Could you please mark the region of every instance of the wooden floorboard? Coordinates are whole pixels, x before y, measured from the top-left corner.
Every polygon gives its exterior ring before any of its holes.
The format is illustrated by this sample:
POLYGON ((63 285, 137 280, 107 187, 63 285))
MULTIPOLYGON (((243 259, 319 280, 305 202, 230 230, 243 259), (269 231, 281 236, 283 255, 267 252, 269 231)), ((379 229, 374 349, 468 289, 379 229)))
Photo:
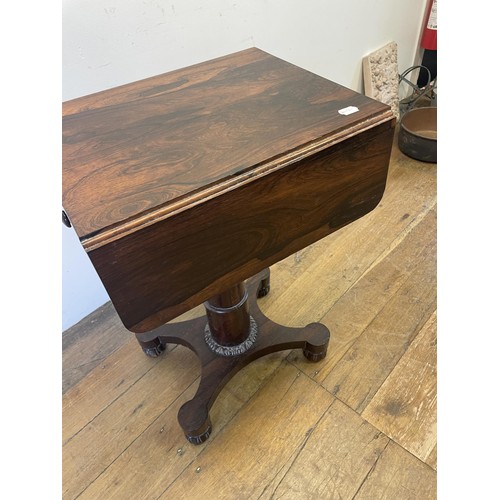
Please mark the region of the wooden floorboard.
POLYGON ((436 413, 437 409, 436 356, 436 315, 434 312, 429 319, 369 404, 363 412, 361 416, 382 431, 391 438, 423 461, 428 463, 429 457, 434 466, 432 455, 436 445, 436 413))
POLYGON ((353 498, 357 500, 392 500, 396 499, 415 500, 431 500, 436 498, 436 472, 403 448, 391 441, 353 498))
MULTIPOLYGON (((315 321, 322 321, 332 332, 327 358, 316 364, 308 363, 297 349, 269 355, 245 367, 224 388, 210 411, 214 429, 210 439, 199 447, 187 443, 177 422, 177 410, 195 393, 201 371, 196 357, 186 348, 169 346, 168 353, 156 359, 145 357, 131 333, 124 328, 109 302, 63 334, 63 498, 116 499, 144 498, 231 499, 311 498, 428 499, 436 498, 436 171, 437 165, 418 162, 405 156, 394 146, 386 191, 380 205, 370 214, 271 267, 271 293, 260 300, 262 310, 275 321, 289 326, 302 326, 315 321)), ((198 316, 204 312, 199 307, 182 318, 198 316)))
POLYGON ((116 350, 130 340, 134 336, 121 323, 115 310, 109 301, 78 323, 64 332, 62 338, 62 384, 63 394, 82 379, 116 350))

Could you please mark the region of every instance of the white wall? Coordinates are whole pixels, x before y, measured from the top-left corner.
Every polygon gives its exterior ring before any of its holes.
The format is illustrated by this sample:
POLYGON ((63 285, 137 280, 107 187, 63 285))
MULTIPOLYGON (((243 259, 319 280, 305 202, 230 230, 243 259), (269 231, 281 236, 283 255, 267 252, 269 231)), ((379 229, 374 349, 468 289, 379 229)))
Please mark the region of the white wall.
MULTIPOLYGON (((414 64, 426 0, 265 0, 169 0, 63 0, 63 101, 254 46, 357 91, 363 92, 361 62, 363 56, 391 41, 398 43, 398 58, 400 72, 414 64)), ((70 327, 109 299, 72 229, 63 228, 63 329, 70 327)))

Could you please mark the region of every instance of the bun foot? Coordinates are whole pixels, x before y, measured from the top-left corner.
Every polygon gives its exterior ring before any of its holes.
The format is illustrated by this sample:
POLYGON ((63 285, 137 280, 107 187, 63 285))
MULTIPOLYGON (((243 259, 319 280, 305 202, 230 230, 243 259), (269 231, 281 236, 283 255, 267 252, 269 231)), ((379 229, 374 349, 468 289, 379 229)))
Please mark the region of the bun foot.
POLYGON ((312 323, 305 328, 315 333, 305 342, 302 350, 306 359, 312 362, 318 362, 326 357, 329 339, 329 331, 325 326, 319 323, 312 323))
POLYGON ((160 345, 155 347, 149 348, 143 348, 143 352, 149 357, 157 357, 161 355, 166 349, 165 345, 160 345))
POLYGON ((303 353, 306 359, 312 362, 317 362, 325 358, 328 350, 324 349, 323 351, 318 352, 314 352, 307 348, 303 348, 303 353))
POLYGON ((261 279, 259 286, 257 290, 257 298, 261 298, 265 296, 269 293, 270 289, 270 273, 268 269, 263 272, 263 274, 267 273, 267 277, 266 275, 263 279, 261 279))
POLYGON ((212 426, 209 414, 199 403, 197 400, 192 400, 185 403, 180 409, 178 415, 178 420, 184 432, 186 439, 191 443, 197 445, 201 444, 207 440, 212 431, 212 426))
POLYGON ((210 423, 209 424, 206 430, 206 431, 201 434, 185 434, 186 439, 192 444, 197 445, 199 445, 206 441, 209 437, 212 431, 212 427, 210 423))
POLYGON ((143 351, 148 357, 152 357, 154 358, 160 356, 166 349, 166 345, 161 342, 158 338, 148 341, 139 341, 139 345, 140 344, 143 351))

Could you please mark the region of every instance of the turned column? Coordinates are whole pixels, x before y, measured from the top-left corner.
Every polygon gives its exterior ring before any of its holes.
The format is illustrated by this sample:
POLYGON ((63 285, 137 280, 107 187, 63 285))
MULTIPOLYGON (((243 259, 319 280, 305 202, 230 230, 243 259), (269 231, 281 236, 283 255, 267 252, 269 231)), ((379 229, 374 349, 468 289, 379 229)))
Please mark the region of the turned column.
POLYGON ((205 328, 205 340, 212 351, 223 356, 233 356, 241 354, 248 350, 256 340, 257 332, 257 325, 249 313, 248 292, 243 282, 238 284, 213 297, 204 303, 207 317, 207 324, 205 328))

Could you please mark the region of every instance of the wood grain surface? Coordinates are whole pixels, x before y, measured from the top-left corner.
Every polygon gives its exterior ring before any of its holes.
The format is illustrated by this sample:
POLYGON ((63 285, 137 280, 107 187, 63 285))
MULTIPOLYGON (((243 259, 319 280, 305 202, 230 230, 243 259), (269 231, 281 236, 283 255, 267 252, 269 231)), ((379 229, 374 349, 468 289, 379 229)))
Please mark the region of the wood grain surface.
POLYGON ((429 319, 370 403, 362 413, 363 417, 421 460, 435 467, 435 461, 432 456, 436 446, 437 418, 437 372, 436 368, 437 324, 437 318, 435 312, 429 319))
POLYGON ((384 115, 388 119, 386 106, 341 86, 256 49, 249 49, 238 53, 63 103, 63 205, 79 237, 84 239, 118 225, 128 224, 150 212, 155 220, 159 215, 157 211, 201 191, 214 192, 213 188, 259 165, 263 165, 293 151, 300 151, 367 120, 384 115), (351 105, 357 106, 360 112, 347 116, 339 114, 338 110, 351 105))
POLYGON ((435 500, 437 496, 437 488, 435 471, 393 442, 390 442, 373 469, 363 483, 356 496, 356 500, 392 500, 396 499, 421 500, 435 500))
POLYGON ((339 401, 335 399, 331 406, 318 423, 303 447, 300 454, 286 471, 286 475, 275 485, 268 487, 268 495, 272 494, 271 498, 296 499, 346 499, 354 497, 359 486, 373 467, 388 444, 388 439, 375 427, 366 422, 354 411, 339 401))

